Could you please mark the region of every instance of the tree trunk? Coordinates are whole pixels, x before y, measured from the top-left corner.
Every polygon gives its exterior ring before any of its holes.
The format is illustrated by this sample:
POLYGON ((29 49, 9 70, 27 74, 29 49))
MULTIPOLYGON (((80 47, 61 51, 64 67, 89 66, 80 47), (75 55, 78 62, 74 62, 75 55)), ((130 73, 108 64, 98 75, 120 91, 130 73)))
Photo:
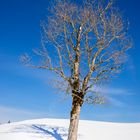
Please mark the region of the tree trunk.
POLYGON ((70 122, 68 135, 68 139, 66 140, 77 140, 78 127, 79 121, 80 112, 81 106, 78 100, 75 101, 73 98, 72 107, 70 118, 70 122))

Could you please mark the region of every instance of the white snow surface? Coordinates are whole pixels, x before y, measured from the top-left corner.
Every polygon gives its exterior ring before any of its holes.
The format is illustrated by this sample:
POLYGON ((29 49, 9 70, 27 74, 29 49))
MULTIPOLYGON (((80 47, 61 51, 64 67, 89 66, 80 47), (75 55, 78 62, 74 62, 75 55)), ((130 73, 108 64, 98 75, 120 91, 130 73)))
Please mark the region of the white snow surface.
MULTIPOLYGON (((0 140, 66 140, 67 138, 67 134, 68 130, 69 120, 61 119, 39 119, 35 120, 29 120, 7 124, 4 124, 0 125, 0 140)), ((78 140, 140 140, 140 123, 114 123, 106 122, 90 121, 80 120, 79 125, 78 140)))

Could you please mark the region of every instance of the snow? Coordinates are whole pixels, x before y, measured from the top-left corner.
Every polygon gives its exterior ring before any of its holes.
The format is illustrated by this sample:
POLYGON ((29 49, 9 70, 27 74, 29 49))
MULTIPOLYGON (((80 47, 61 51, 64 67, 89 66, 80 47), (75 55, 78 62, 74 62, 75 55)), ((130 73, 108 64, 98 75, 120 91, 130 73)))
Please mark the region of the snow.
MULTIPOLYGON (((0 125, 0 140, 49 140, 66 140, 67 138, 67 134, 69 122, 69 120, 61 119, 38 119, 36 120, 30 120, 19 122, 12 123, 8 124, 4 124, 0 125)), ((140 123, 114 123, 106 122, 88 121, 80 120, 79 126, 78 139, 79 140, 140 140, 140 123)))

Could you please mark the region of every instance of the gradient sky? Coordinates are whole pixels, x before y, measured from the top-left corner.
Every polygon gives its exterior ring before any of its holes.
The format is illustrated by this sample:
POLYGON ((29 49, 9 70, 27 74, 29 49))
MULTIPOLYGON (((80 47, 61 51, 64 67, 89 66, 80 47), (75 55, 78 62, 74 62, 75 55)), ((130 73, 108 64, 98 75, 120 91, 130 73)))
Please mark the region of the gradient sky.
MULTIPOLYGON (((35 118, 53 117, 54 118, 69 118, 69 113, 71 106, 70 98, 67 96, 63 96, 63 94, 59 92, 59 94, 51 85, 51 80, 54 76, 50 72, 38 70, 27 68, 22 66, 19 60, 20 55, 26 52, 31 53, 32 48, 37 48, 40 44, 40 20, 44 19, 47 13, 48 0, 0 0, 0 122, 6 122, 9 120, 14 121, 35 118)), ((82 110, 81 115, 81 119, 100 120, 104 121, 125 122, 140 122, 140 54, 140 38, 140 18, 139 9, 140 1, 136 0, 116 0, 116 4, 122 12, 123 16, 128 17, 130 24, 130 34, 132 35, 134 42, 134 47, 129 52, 129 59, 125 67, 123 72, 108 85, 104 86, 102 90, 108 97, 111 102, 110 104, 97 106, 91 105, 85 105, 82 110)))

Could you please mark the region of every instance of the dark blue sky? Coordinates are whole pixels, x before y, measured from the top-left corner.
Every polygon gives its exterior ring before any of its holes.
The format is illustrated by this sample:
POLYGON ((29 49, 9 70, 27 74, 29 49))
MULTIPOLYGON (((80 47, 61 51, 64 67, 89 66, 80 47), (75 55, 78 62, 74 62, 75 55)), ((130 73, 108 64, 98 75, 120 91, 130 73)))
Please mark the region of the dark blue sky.
MULTIPOLYGON (((48 117, 69 118, 69 111, 71 107, 70 99, 67 96, 63 97, 62 94, 58 94, 53 88, 48 85, 48 80, 54 77, 51 73, 43 71, 35 70, 23 67, 19 61, 19 56, 25 52, 31 53, 32 48, 38 48, 40 44, 40 20, 44 19, 47 14, 47 8, 48 4, 47 0, 0 0, 0 121, 15 120, 19 120, 31 118, 48 117)), ((140 19, 139 8, 140 2, 137 0, 116 0, 116 4, 120 9, 124 17, 128 17, 130 24, 130 34, 133 38, 134 43, 134 47, 129 52, 129 59, 124 69, 124 71, 107 86, 103 87, 105 94, 108 94, 109 98, 112 102, 112 103, 108 105, 98 106, 92 106, 86 105, 82 108, 81 119, 101 120, 106 121, 133 122, 140 122, 140 93, 139 95, 140 87, 140 42, 140 19)))

